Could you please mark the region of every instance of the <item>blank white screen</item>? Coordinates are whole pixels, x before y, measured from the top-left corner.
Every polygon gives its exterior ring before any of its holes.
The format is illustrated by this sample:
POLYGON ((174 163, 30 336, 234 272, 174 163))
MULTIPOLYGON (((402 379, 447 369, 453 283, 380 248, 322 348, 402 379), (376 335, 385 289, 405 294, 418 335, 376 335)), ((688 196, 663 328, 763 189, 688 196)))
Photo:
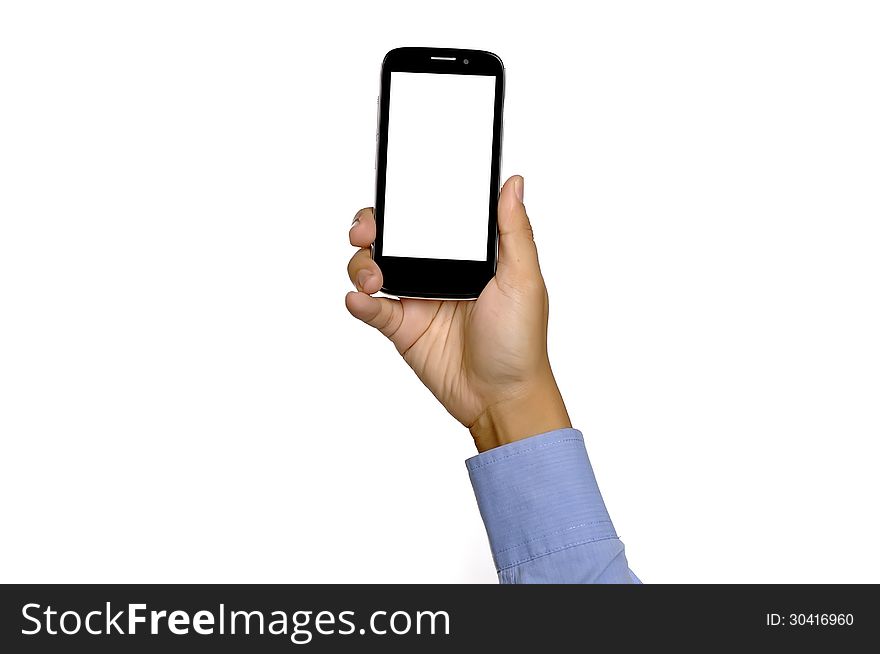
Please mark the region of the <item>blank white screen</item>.
POLYGON ((494 76, 391 72, 383 244, 383 254, 388 256, 485 261, 487 252, 489 186, 491 173, 495 80, 494 76))

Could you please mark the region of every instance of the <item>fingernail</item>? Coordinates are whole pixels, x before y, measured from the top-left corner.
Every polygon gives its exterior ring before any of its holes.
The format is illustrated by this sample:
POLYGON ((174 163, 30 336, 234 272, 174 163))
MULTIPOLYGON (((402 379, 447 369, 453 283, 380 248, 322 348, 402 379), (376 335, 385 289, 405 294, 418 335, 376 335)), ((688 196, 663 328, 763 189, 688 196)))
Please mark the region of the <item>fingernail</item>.
POLYGON ((351 225, 352 227, 356 224, 359 223, 360 219, 361 211, 358 211, 352 221, 351 225))
POLYGON ((521 204, 524 200, 524 178, 518 177, 514 183, 514 187, 515 195, 521 204))
POLYGON ((365 288, 366 282, 372 277, 372 273, 365 269, 358 272, 356 279, 358 284, 361 288, 365 288))

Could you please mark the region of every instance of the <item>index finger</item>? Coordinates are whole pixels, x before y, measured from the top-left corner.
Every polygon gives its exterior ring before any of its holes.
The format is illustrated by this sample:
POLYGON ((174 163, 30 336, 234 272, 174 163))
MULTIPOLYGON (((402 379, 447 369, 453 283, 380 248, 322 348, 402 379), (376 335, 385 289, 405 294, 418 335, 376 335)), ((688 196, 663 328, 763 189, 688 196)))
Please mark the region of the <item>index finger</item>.
POLYGON ((350 229, 349 236, 351 245, 362 248, 369 247, 375 239, 376 235, 376 225, 373 210, 371 207, 362 209, 357 212, 353 223, 350 229))

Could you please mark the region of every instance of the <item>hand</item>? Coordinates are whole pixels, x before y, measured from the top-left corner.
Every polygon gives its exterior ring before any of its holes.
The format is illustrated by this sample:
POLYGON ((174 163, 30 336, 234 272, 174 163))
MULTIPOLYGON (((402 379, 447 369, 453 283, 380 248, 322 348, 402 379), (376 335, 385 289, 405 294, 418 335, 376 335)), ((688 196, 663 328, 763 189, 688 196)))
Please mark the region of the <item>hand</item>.
POLYGON ((547 350, 548 296, 540 269, 531 227, 523 202, 524 178, 514 175, 502 187, 498 209, 499 255, 495 277, 489 282, 476 301, 446 301, 403 298, 399 300, 372 297, 382 286, 382 272, 372 259, 369 247, 377 234, 372 208, 359 211, 350 230, 350 244, 361 248, 350 260, 347 272, 358 291, 346 294, 346 305, 351 314, 385 334, 421 380, 453 417, 469 428, 479 451, 559 428, 572 426, 550 367, 547 350))

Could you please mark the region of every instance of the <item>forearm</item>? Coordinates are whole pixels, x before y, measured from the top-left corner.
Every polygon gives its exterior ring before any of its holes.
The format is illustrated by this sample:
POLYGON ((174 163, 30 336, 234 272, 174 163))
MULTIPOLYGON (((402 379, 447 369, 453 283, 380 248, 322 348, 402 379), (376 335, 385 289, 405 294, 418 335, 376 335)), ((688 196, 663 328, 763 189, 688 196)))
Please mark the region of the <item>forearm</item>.
POLYGON ((470 431, 479 452, 483 452, 536 435, 552 431, 571 427, 570 419, 554 378, 548 367, 546 374, 535 380, 520 394, 488 407, 470 427, 470 431))

